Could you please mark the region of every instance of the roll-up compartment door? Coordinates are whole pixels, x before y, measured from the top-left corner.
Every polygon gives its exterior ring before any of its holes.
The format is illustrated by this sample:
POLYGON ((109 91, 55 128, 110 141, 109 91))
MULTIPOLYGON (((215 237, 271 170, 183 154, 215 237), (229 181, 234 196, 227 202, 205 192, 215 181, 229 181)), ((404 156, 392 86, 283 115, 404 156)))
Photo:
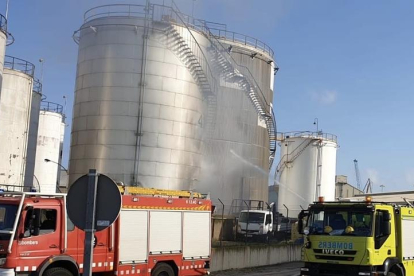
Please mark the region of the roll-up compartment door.
POLYGON ((122 210, 120 216, 120 255, 119 260, 124 263, 135 262, 142 262, 146 261, 148 256, 147 252, 148 220, 148 212, 139 210, 122 210))
POLYGON ((211 246, 210 237, 210 212, 184 212, 183 227, 183 257, 187 259, 190 258, 208 258, 210 255, 210 244, 211 246))
POLYGON ((182 212, 168 211, 150 211, 150 254, 180 253, 182 249, 182 212))

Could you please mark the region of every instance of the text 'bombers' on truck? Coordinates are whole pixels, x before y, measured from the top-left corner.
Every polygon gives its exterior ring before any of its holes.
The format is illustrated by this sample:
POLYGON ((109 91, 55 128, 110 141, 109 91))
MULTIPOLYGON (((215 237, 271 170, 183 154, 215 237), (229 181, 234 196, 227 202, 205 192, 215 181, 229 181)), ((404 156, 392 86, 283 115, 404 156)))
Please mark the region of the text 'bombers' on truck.
POLYGON ((304 257, 305 265, 301 270, 301 275, 323 276, 328 275, 366 275, 409 276, 414 275, 414 208, 409 204, 405 206, 391 203, 372 202, 369 196, 364 201, 354 202, 347 201, 333 202, 320 202, 310 205, 309 209, 301 212, 299 219, 299 231, 305 234, 304 249, 304 257))
MULTIPOLYGON (((209 273, 211 246, 211 201, 201 195, 183 191, 172 191, 137 188, 132 188, 130 194, 122 196, 122 207, 120 215, 113 225, 105 230, 95 233, 92 270, 94 274, 101 273, 101 275, 178 276, 204 275, 209 273)), ((36 193, 6 193, 0 193, 0 276, 32 275, 47 276, 77 276, 83 272, 84 245, 85 233, 74 226, 67 217, 66 208, 66 195, 62 194, 48 195, 36 193)))

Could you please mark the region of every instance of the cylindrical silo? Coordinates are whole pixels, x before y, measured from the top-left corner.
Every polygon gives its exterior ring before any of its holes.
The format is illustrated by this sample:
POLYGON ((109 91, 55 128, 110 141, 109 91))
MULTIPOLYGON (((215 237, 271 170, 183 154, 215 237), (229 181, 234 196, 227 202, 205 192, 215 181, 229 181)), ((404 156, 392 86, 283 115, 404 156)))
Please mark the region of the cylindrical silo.
POLYGON ((27 152, 25 172, 24 186, 28 188, 25 189, 31 191, 31 188, 38 188, 39 184, 34 177, 35 164, 38 132, 39 123, 40 105, 42 97, 42 85, 39 80, 35 79, 33 87, 32 100, 30 116, 30 122, 28 139, 27 152))
POLYGON ((7 41, 8 36, 7 27, 7 20, 4 16, 0 14, 0 100, 1 98, 1 90, 3 79, 4 64, 7 41))
POLYGON ((12 57, 6 56, 5 67, 3 75, 2 96, 0 100, 0 161, 0 184, 5 185, 23 186, 25 173, 26 161, 27 156, 31 109, 33 97, 33 83, 34 65, 26 61, 12 57))
POLYGON ((274 124, 271 107, 273 92, 274 63, 272 50, 264 43, 246 36, 227 31, 224 24, 218 24, 212 29, 203 21, 192 18, 181 13, 175 7, 150 3, 148 8, 143 5, 108 5, 89 10, 85 15, 85 24, 76 32, 75 41, 79 43, 78 65, 71 137, 70 184, 92 168, 128 185, 140 185, 154 188, 196 190, 203 192, 210 192, 214 200, 220 199, 230 206, 233 199, 252 199, 267 200, 269 160, 273 153, 274 124))
POLYGON ((60 169, 59 165, 61 160, 60 158, 61 140, 62 133, 63 109, 61 105, 49 102, 42 101, 40 114, 36 158, 35 175, 40 185, 40 191, 43 193, 55 193, 58 182, 58 176, 60 169))
POLYGON ((289 217, 296 217, 302 208, 306 209, 310 203, 318 200, 318 197, 323 196, 326 201, 334 201, 335 197, 336 154, 338 146, 336 136, 324 133, 298 132, 281 134, 282 138, 280 142, 281 150, 281 158, 276 170, 276 177, 279 187, 278 210, 286 216, 288 212, 289 217))

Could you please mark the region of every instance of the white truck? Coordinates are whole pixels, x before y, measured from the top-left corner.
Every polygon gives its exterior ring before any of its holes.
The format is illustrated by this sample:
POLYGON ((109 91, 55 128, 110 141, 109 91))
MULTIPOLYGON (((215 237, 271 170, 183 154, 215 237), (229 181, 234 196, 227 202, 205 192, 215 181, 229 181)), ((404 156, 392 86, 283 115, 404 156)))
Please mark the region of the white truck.
POLYGON ((282 215, 275 210, 273 203, 268 206, 268 210, 260 210, 256 209, 242 210, 239 215, 237 226, 237 234, 236 236, 237 240, 254 239, 264 241, 268 241, 270 238, 283 239, 290 237, 292 226, 298 219, 287 218, 282 215))
POLYGON ((252 239, 256 238, 264 241, 268 241, 273 234, 273 212, 270 210, 243 210, 240 214, 237 227, 237 239, 252 239))

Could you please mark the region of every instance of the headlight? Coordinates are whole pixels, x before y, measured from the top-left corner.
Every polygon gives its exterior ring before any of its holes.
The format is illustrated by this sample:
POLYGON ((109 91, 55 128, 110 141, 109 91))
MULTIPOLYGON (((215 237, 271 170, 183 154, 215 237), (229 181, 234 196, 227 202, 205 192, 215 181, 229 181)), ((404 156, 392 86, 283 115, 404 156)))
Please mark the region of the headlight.
POLYGON ((303 231, 303 232, 305 235, 309 235, 310 231, 309 227, 305 227, 303 231))
POLYGON ((259 229, 259 234, 262 234, 263 232, 263 226, 260 226, 259 229))
POLYGON ((6 262, 6 258, 0 258, 0 266, 4 265, 6 262))

